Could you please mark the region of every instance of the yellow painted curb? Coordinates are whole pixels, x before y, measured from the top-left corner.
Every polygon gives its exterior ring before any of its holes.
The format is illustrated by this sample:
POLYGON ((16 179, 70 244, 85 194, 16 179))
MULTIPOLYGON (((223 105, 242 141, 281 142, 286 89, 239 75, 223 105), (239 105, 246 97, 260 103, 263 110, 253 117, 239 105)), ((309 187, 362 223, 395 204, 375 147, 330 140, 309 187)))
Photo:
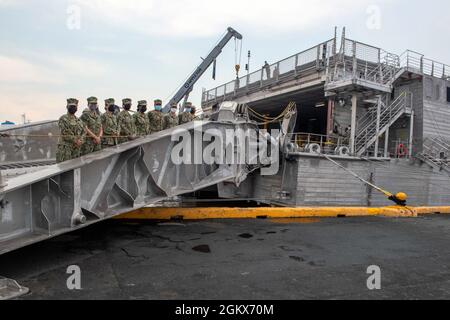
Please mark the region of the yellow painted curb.
MULTIPOLYGON (((407 207, 394 206, 390 207, 379 207, 375 208, 363 207, 310 207, 288 208, 279 207, 273 208, 269 207, 247 208, 229 208, 219 207, 197 208, 170 208, 148 207, 140 209, 119 216, 114 219, 144 219, 165 220, 179 218, 190 220, 217 219, 239 219, 262 218, 289 218, 340 217, 353 217, 376 216, 399 217, 417 217, 418 212, 415 208, 407 207)), ((421 207, 421 214, 428 213, 432 213, 430 208, 421 207)), ((450 206, 447 211, 450 213, 450 206)))

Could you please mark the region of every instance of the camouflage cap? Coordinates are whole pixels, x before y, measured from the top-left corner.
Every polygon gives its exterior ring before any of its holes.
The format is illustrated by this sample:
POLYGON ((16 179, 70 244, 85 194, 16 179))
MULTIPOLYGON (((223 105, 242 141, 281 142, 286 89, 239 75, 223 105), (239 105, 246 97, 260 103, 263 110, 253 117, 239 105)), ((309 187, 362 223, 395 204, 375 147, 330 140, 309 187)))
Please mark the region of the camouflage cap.
POLYGON ((109 98, 105 100, 105 103, 108 104, 115 104, 115 99, 111 98, 109 98))
POLYGON ((122 102, 124 105, 127 104, 131 104, 132 103, 132 99, 128 98, 126 98, 122 100, 122 102))
POLYGON ((77 99, 73 98, 69 98, 68 100, 67 98, 67 106, 78 106, 79 101, 77 99))
POLYGON ((171 107, 174 108, 178 108, 178 107, 177 103, 173 102, 172 104, 171 102, 171 107))
POLYGON ((142 101, 138 101, 138 106, 147 106, 147 101, 145 100, 140 100, 142 101))
POLYGON ((155 101, 154 99, 154 104, 157 105, 162 105, 162 100, 160 99, 156 99, 155 101))
POLYGON ((87 98, 88 105, 89 104, 96 104, 98 103, 98 99, 97 98, 92 96, 92 97, 87 98))
POLYGON ((186 102, 185 107, 188 108, 192 107, 192 102, 186 102))

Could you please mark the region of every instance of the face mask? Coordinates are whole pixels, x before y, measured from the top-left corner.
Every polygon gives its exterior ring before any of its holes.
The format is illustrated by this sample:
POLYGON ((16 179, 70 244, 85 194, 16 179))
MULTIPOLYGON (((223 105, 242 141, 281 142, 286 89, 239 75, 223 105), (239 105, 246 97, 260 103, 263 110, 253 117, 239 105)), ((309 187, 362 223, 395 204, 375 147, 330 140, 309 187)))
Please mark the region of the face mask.
POLYGON ((96 111, 97 109, 97 105, 93 104, 91 104, 90 106, 89 104, 89 109, 92 111, 96 111))
POLYGON ((191 113, 191 109, 189 108, 185 108, 185 112, 189 113, 190 111, 191 113))
POLYGON ((171 112, 174 113, 176 113, 177 109, 178 108, 171 108, 171 112))
POLYGON ((147 111, 147 107, 143 106, 142 105, 139 109, 139 112, 144 113, 147 111))
POLYGON ((110 112, 114 112, 115 110, 115 106, 114 105, 110 105, 108 108, 109 113, 110 112))
POLYGON ((161 105, 155 105, 155 107, 154 107, 156 111, 161 111, 162 108, 161 105))
POLYGON ((131 109, 131 105, 127 104, 128 105, 124 105, 123 108, 128 111, 131 109))
POLYGON ((68 108, 68 112, 73 115, 74 114, 77 112, 77 106, 69 106, 68 108))

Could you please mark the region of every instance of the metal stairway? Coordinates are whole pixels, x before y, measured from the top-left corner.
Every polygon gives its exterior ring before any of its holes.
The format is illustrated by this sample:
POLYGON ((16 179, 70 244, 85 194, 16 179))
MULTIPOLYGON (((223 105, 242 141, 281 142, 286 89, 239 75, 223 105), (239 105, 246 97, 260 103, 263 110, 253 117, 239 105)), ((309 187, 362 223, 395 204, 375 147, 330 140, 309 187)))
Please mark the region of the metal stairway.
POLYGON ((358 123, 355 138, 355 154, 359 156, 363 155, 386 131, 391 126, 404 114, 407 114, 411 112, 411 93, 404 92, 390 104, 386 105, 380 98, 376 108, 371 108, 358 123), (379 108, 379 117, 377 116, 379 108))
POLYGON ((446 172, 450 175, 450 168, 448 156, 450 155, 450 144, 442 138, 438 137, 424 139, 422 152, 418 153, 415 157, 435 168, 446 172))

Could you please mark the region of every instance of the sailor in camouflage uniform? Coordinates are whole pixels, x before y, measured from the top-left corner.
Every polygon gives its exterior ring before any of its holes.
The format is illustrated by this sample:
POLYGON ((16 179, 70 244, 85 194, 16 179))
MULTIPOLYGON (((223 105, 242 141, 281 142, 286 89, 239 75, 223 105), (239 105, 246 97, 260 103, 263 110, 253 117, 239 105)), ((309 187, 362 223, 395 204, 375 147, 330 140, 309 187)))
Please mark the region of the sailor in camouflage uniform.
POLYGON ((194 106, 192 106, 191 111, 191 116, 192 120, 190 121, 200 121, 201 119, 200 115, 198 116, 196 116, 196 107, 194 106))
POLYGON ((134 139, 136 135, 136 130, 135 126, 134 121, 131 114, 130 115, 130 111, 132 104, 132 100, 128 98, 122 100, 123 106, 123 110, 118 114, 117 119, 119 130, 120 137, 118 143, 122 143, 130 141, 134 139))
POLYGON ((88 109, 83 111, 83 113, 80 118, 86 126, 86 130, 87 136, 81 150, 82 155, 84 155, 101 150, 101 139, 103 134, 103 130, 102 126, 101 117, 98 113, 98 101, 96 97, 91 97, 87 99, 88 105, 88 109))
POLYGON ((109 98, 105 100, 105 112, 108 112, 109 107, 112 103, 113 107, 115 104, 115 99, 111 98, 109 98))
POLYGON ((71 98, 67 100, 67 114, 60 117, 58 124, 60 131, 60 136, 57 148, 56 156, 56 160, 58 163, 77 158, 81 155, 81 147, 85 138, 85 126, 81 120, 76 117, 75 113, 77 112, 78 104, 78 100, 71 98))
POLYGON ((107 111, 101 115, 101 119, 103 128, 103 133, 104 135, 102 139, 102 146, 103 148, 117 145, 117 137, 119 134, 119 130, 117 121, 117 117, 114 114, 115 108, 114 99, 109 99, 105 101, 107 106, 107 111))
POLYGON ((184 111, 178 116, 179 118, 179 123, 180 125, 183 124, 193 121, 194 117, 191 112, 192 108, 192 104, 191 102, 187 102, 185 106, 184 111))
POLYGON ((150 126, 149 119, 146 113, 147 109, 147 101, 143 100, 138 102, 137 111, 133 116, 133 118, 136 130, 136 135, 139 136, 145 136, 149 134, 150 134, 150 126))
POLYGON ((162 111, 162 100, 158 99, 154 101, 154 110, 150 111, 148 114, 149 121, 150 125, 150 133, 154 133, 163 130, 163 119, 164 115, 162 111))
POLYGON ((164 130, 175 127, 179 124, 179 120, 177 114, 176 115, 177 109, 177 104, 175 103, 174 102, 171 106, 170 112, 164 116, 163 121, 163 130, 164 130))

